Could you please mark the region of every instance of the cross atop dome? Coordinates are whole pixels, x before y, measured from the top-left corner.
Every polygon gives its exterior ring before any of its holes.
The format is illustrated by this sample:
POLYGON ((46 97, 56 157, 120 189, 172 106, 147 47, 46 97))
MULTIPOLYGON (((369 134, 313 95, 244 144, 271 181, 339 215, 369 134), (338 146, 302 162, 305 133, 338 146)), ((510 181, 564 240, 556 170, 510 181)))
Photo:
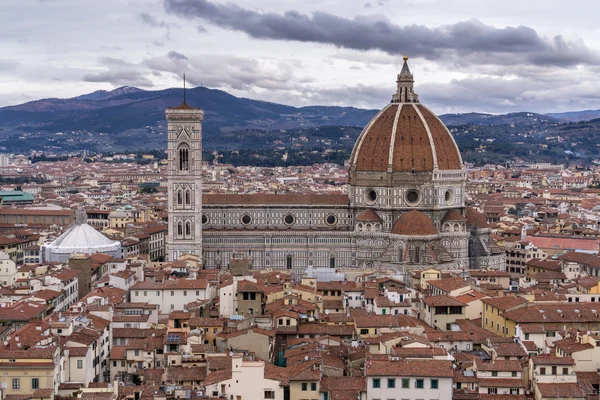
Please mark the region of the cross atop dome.
POLYGON ((392 103, 419 103, 418 96, 414 91, 414 81, 413 76, 407 64, 408 56, 403 56, 404 63, 402 69, 400 73, 397 77, 397 91, 392 97, 392 103))

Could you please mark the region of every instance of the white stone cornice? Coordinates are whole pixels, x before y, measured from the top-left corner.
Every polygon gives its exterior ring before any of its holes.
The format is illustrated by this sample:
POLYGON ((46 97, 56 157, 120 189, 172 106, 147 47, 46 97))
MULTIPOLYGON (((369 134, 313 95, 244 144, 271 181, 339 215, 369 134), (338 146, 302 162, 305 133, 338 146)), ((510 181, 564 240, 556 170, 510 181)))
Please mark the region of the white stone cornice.
POLYGON ((397 127, 400 115, 403 105, 401 102, 398 106, 397 112, 396 112, 392 131, 389 150, 388 163, 388 173, 389 173, 393 172, 392 168, 393 166, 393 162, 394 150, 397 127))

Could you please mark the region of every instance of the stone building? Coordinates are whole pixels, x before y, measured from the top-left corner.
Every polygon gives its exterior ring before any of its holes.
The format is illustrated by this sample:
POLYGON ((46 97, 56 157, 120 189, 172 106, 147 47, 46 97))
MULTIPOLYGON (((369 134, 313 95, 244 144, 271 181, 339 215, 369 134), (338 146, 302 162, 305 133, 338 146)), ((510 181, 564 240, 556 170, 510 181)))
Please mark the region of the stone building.
POLYGON ((251 262, 253 268, 290 269, 295 279, 299 278, 307 267, 352 268, 392 268, 403 274, 414 268, 464 269, 470 267, 504 269, 504 255, 490 236, 490 231, 478 212, 465 208, 466 188, 466 171, 457 145, 446 127, 436 115, 419 102, 418 96, 414 91, 414 81, 405 58, 404 65, 397 79, 397 89, 390 102, 366 126, 357 140, 350 159, 348 194, 204 194, 200 200, 201 180, 199 171, 202 111, 184 105, 166 111, 169 128, 169 189, 170 197, 169 258, 173 260, 185 253, 201 254, 204 267, 219 268, 228 265, 234 253, 240 253, 251 262))

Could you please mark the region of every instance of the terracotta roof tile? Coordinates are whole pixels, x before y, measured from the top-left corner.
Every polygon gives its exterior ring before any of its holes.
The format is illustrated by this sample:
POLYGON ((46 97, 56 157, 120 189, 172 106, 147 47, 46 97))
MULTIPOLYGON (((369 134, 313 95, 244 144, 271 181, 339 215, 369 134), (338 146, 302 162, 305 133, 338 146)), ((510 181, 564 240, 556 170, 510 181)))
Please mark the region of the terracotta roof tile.
POLYGON ((453 297, 445 295, 440 295, 438 296, 429 296, 422 299, 423 302, 429 306, 433 307, 442 306, 457 306, 462 307, 467 305, 453 297))
POLYGON ((501 357, 503 356, 516 357, 527 357, 527 353, 520 344, 516 343, 499 343, 496 348, 497 355, 501 357))
POLYGON ((479 378, 479 387, 504 388, 524 388, 525 384, 523 383, 522 379, 518 378, 479 378))
POLYGON ((523 305, 528 303, 526 299, 516 296, 506 296, 502 297, 495 297, 482 299, 482 303, 488 304, 503 311, 511 309, 515 307, 523 305))
POLYGON ((417 235, 421 236, 430 235, 434 235, 438 233, 438 231, 430 217, 418 210, 412 210, 401 215, 392 227, 392 233, 399 235, 417 235))
POLYGON ((356 217, 355 220, 361 222, 382 222, 382 220, 379 216, 374 210, 369 208, 365 210, 356 217))
POLYGON ((365 376, 395 376, 418 377, 453 377, 453 369, 451 361, 443 360, 403 360, 399 361, 379 360, 368 360, 365 372, 365 376))
POLYGON ((456 209, 450 209, 445 215, 442 220, 442 222, 455 222, 466 221, 466 217, 465 217, 456 209))
POLYGON ((428 285, 432 286, 439 289, 444 292, 449 293, 455 290, 469 286, 468 282, 466 282, 463 278, 457 277, 443 279, 435 280, 431 280, 427 281, 428 285))
POLYGON ((543 398, 568 398, 585 397, 585 393, 578 383, 537 383, 537 389, 540 393, 543 398))
POLYGON ((564 357, 560 357, 549 355, 544 355, 540 356, 536 356, 530 357, 534 365, 575 365, 575 362, 571 356, 564 357))
POLYGON ((465 216, 469 225, 473 226, 477 228, 485 228, 489 227, 489 226, 486 220, 485 215, 471 207, 467 207, 465 211, 465 216))

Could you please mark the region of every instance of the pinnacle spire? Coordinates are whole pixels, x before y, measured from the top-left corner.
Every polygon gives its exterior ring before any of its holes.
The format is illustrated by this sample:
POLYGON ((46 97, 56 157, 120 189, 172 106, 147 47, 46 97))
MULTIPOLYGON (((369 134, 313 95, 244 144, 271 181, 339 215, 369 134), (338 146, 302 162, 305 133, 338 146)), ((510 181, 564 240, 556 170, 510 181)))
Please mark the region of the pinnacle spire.
POLYGON ((410 72, 410 70, 407 63, 408 59, 408 56, 404 56, 403 58, 404 62, 402 69, 399 76, 406 77, 410 77, 412 80, 412 75, 410 72))
POLYGON ((403 57, 404 63, 400 73, 398 74, 396 84, 397 82, 397 91, 392 97, 392 103, 419 103, 418 96, 414 91, 414 79, 412 73, 411 73, 407 63, 408 59, 408 55, 403 57))

